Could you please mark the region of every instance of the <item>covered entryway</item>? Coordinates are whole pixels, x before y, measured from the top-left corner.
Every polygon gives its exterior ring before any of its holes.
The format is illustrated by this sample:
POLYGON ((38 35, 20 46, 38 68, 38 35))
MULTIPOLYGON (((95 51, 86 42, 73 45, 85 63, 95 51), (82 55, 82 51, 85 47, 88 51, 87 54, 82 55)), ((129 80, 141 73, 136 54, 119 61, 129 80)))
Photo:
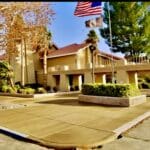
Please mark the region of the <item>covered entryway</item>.
POLYGON ((81 90, 81 87, 84 82, 84 75, 80 74, 77 74, 73 75, 68 75, 69 83, 70 91, 76 91, 81 90))

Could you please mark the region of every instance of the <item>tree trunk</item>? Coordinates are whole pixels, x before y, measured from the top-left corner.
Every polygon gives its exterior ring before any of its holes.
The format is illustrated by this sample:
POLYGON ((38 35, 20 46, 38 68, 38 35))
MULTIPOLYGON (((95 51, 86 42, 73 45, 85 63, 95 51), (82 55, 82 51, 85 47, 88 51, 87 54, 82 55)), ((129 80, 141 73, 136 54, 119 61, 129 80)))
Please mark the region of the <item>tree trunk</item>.
POLYGON ((15 91, 15 88, 14 83, 11 77, 10 76, 9 81, 11 86, 14 91, 15 91))
POLYGON ((44 50, 44 54, 43 58, 44 56, 43 61, 43 67, 44 69, 43 82, 45 88, 47 85, 47 50, 44 50))
POLYGON ((26 74, 26 81, 28 84, 28 72, 27 59, 27 55, 26 42, 25 37, 24 39, 24 46, 25 58, 25 62, 26 74))
POLYGON ((24 54, 23 50, 22 39, 21 40, 21 85, 24 86, 25 85, 25 81, 24 72, 25 71, 24 68, 24 54))

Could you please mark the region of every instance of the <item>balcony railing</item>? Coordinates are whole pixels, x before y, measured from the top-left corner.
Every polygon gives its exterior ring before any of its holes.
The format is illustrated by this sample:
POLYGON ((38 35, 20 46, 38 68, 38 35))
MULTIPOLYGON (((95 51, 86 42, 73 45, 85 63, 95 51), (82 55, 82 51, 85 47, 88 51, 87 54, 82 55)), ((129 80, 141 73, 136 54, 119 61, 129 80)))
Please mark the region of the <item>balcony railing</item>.
MULTIPOLYGON (((49 67, 48 70, 48 72, 62 71, 73 70, 85 69, 89 69, 92 68, 92 64, 86 64, 86 66, 80 65, 75 65, 71 64, 73 65, 65 65, 59 66, 61 65, 57 66, 49 67)), ((111 63, 107 63, 105 64, 97 64, 96 63, 95 68, 103 67, 101 68, 113 65, 111 63)))
POLYGON ((131 60, 127 59, 127 63, 130 64, 150 64, 150 58, 137 58, 139 59, 131 60))

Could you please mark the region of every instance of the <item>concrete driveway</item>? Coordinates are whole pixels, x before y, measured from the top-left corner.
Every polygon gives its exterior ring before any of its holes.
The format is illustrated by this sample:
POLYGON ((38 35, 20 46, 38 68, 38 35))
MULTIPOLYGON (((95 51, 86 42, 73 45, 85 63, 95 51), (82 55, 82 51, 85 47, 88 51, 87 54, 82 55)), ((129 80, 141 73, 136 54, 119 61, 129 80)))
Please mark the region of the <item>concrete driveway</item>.
POLYGON ((6 100, 18 104, 26 104, 27 107, 15 109, 4 110, 0 111, 0 127, 3 129, 8 130, 15 133, 36 141, 51 147, 64 147, 68 148, 72 147, 85 148, 95 147, 99 145, 103 145, 116 139, 117 135, 115 131, 122 132, 122 127, 131 127, 132 123, 149 111, 150 105, 150 101, 140 105, 128 108, 129 107, 110 107, 102 106, 80 103, 77 102, 77 97, 65 96, 66 97, 60 96, 62 97, 49 97, 37 99, 32 99, 26 102, 25 99, 20 99, 6 100))

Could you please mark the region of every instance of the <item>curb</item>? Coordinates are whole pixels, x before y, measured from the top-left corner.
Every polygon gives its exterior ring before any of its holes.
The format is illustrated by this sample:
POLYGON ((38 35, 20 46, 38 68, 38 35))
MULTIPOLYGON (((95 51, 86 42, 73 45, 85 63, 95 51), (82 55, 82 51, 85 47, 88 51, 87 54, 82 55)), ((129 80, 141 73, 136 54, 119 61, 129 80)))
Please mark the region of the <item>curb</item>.
POLYGON ((150 111, 148 112, 147 112, 142 115, 141 115, 129 122, 114 130, 112 131, 114 132, 118 135, 117 136, 131 128, 136 125, 140 122, 149 117, 150 117, 150 111))
POLYGON ((0 96, 6 96, 15 97, 30 98, 39 98, 53 96, 59 96, 68 95, 75 94, 79 94, 82 92, 78 91, 74 91, 76 92, 62 92, 52 93, 38 94, 19 94, 15 93, 17 94, 4 93, 0 93, 0 96))
POLYGON ((2 130, 15 135, 25 138, 28 138, 28 135, 14 131, 5 127, 0 126, 0 130, 2 130))
POLYGON ((68 95, 75 94, 79 94, 82 92, 78 91, 74 91, 76 92, 61 92, 53 93, 39 94, 34 94, 33 97, 36 98, 46 97, 53 96, 59 96, 68 95))

